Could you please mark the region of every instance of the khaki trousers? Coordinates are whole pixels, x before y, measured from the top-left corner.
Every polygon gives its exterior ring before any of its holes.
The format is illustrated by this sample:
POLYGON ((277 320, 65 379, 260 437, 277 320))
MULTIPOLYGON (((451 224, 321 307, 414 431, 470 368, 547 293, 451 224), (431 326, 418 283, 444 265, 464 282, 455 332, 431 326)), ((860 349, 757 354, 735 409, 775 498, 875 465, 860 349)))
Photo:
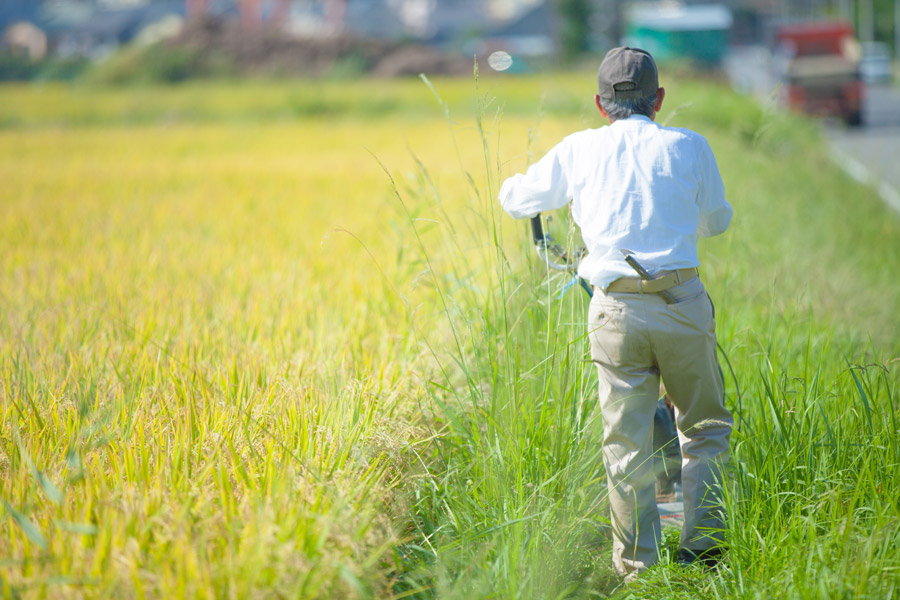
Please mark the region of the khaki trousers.
POLYGON ((595 292, 589 309, 589 335, 592 359, 599 369, 599 392, 603 431, 603 458, 607 474, 613 536, 613 565, 619 575, 629 576, 658 562, 661 531, 656 501, 652 451, 652 427, 661 376, 674 406, 682 453, 682 483, 685 516, 680 548, 700 552, 720 544, 723 516, 719 502, 719 484, 722 466, 728 461, 732 417, 723 404, 723 387, 716 351, 714 308, 698 276, 668 290, 677 301, 669 305, 657 294, 595 292))

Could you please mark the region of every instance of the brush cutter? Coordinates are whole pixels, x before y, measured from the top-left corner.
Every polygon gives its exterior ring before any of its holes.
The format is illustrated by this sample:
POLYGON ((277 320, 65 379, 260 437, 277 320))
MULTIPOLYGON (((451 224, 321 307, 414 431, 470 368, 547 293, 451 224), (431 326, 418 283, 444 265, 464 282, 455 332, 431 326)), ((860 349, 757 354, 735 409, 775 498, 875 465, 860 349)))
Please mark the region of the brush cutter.
POLYGON ((550 269, 572 273, 574 278, 559 292, 559 298, 575 284, 579 284, 589 297, 593 297, 593 290, 586 280, 577 275, 578 264, 586 253, 586 248, 577 248, 574 256, 569 256, 550 234, 544 232, 542 217, 538 214, 531 219, 531 228, 534 245, 538 254, 550 269))

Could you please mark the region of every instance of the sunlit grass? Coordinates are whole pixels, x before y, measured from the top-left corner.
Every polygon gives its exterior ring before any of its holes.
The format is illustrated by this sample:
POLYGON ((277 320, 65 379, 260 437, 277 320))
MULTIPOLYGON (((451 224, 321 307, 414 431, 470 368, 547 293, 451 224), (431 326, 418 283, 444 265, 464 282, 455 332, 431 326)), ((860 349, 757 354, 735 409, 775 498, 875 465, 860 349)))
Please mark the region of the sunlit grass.
MULTIPOLYGON (((27 596, 166 597, 586 597, 619 593, 609 570, 593 366, 586 360, 585 299, 577 289, 556 300, 565 277, 547 275, 528 246, 525 225, 502 216, 494 198, 498 183, 574 129, 601 124, 590 110, 591 75, 514 78, 432 82, 444 105, 422 81, 216 84, 168 88, 0 87, 0 482, 0 574, 7 593, 27 596)), ((731 232, 701 244, 703 277, 717 305, 718 335, 737 376, 728 378, 726 402, 741 419, 734 446, 729 564, 718 576, 658 568, 637 591, 640 596, 888 597, 898 580, 897 330, 900 220, 828 162, 812 127, 766 112, 705 82, 669 81, 665 120, 703 132, 716 152, 736 215, 731 232)))
MULTIPOLYGON (((381 170, 350 127, 296 123, 287 127, 235 128, 227 125, 177 128, 132 127, 70 132, 16 132, 3 135, 2 275, 2 498, 9 503, 2 527, 3 578, 17 590, 55 595, 76 585, 96 596, 119 596, 130 588, 155 597, 285 595, 332 597, 379 592, 388 579, 380 575, 398 533, 391 516, 403 508, 395 489, 404 470, 403 444, 419 437, 412 401, 424 363, 411 331, 412 307, 427 312, 430 301, 412 286, 417 264, 404 254, 390 223, 398 218, 381 170), (61 493, 48 496, 41 482, 51 482, 61 493)), ((406 148, 397 143, 385 152, 407 159, 406 148)), ((374 139, 376 146, 391 136, 387 130, 374 139)))

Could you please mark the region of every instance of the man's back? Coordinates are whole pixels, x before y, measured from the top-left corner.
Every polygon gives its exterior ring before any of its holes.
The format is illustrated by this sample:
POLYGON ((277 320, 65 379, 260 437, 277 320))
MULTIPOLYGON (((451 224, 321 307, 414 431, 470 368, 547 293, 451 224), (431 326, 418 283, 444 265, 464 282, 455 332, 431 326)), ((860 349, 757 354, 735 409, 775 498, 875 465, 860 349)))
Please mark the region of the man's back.
POLYGON ((511 177, 501 189, 500 198, 504 208, 511 214, 525 216, 534 201, 562 206, 571 197, 574 218, 581 228, 588 254, 579 267, 579 274, 593 285, 604 288, 617 278, 634 274, 623 259, 620 249, 630 249, 639 261, 652 272, 700 266, 696 250, 696 236, 715 235, 725 230, 730 222, 731 208, 725 201, 723 184, 710 147, 703 137, 689 130, 661 127, 646 116, 636 115, 605 127, 578 132, 566 138, 524 174, 511 177))

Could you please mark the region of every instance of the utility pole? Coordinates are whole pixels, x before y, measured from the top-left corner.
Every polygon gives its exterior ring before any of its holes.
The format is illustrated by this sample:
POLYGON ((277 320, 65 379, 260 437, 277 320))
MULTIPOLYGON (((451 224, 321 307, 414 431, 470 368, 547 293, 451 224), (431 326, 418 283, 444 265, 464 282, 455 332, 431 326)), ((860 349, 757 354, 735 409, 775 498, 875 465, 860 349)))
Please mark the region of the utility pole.
POLYGON ((282 25, 287 22, 290 14, 290 0, 276 0, 275 8, 273 13, 271 19, 280 25, 282 25))
POLYGON ((199 19, 206 15, 207 11, 207 0, 186 0, 186 16, 188 21, 199 19))
POLYGON ((894 48, 897 61, 900 62, 900 0, 895 0, 894 7, 894 48))
MULTIPOLYGON (((594 9, 591 20, 592 28, 599 36, 602 41, 610 48, 618 46, 623 42, 624 33, 622 24, 623 22, 623 0, 599 0, 594 3, 594 9)), ((554 2, 557 0, 549 0, 554 2)))
POLYGON ((346 14, 346 0, 325 0, 325 22, 330 33, 334 34, 343 32, 344 27, 344 22, 346 14))
POLYGON ((611 32, 614 42, 614 46, 618 46, 623 42, 624 34, 624 29, 623 25, 624 21, 623 8, 623 4, 622 0, 613 0, 612 23, 611 32))
POLYGON ((862 41, 873 41, 874 37, 874 13, 873 0, 861 0, 858 6, 860 14, 859 17, 859 36, 862 41))
POLYGON ((852 23, 854 21, 853 16, 853 0, 841 0, 839 4, 840 8, 840 16, 847 21, 852 23))
POLYGON ((240 18, 242 27, 246 29, 256 28, 262 22, 261 5, 260 0, 240 0, 239 5, 240 18))

